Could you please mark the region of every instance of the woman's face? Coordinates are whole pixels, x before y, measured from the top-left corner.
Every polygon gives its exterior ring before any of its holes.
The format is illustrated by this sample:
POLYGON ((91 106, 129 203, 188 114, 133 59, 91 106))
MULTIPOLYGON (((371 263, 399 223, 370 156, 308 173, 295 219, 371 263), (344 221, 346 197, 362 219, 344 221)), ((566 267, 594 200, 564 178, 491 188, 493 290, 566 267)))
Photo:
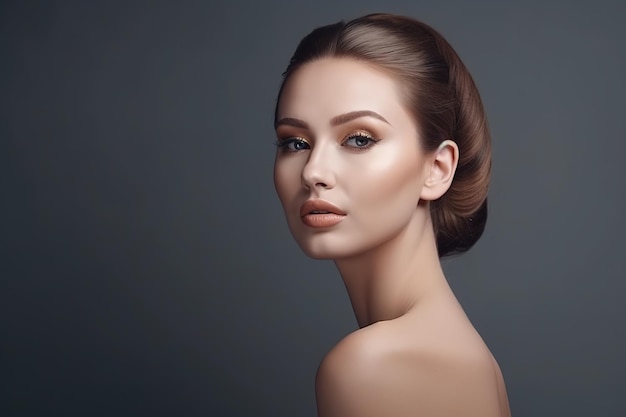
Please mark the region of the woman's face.
POLYGON ((274 182, 292 234, 305 253, 311 257, 337 259, 357 255, 392 239, 404 230, 415 216, 425 215, 423 206, 417 207, 426 175, 426 156, 421 148, 414 120, 401 104, 395 81, 384 73, 362 62, 346 58, 324 58, 304 65, 291 75, 285 86, 278 106, 276 129, 278 144, 274 172, 274 182))

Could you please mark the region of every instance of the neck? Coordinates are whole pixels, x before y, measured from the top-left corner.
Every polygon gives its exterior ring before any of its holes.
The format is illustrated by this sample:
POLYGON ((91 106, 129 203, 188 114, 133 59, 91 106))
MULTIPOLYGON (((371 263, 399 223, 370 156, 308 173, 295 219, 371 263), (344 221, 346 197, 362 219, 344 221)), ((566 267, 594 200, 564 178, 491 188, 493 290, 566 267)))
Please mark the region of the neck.
POLYGON ((407 313, 442 291, 450 291, 439 261, 432 224, 429 216, 423 217, 415 216, 404 230, 390 240, 366 252, 352 257, 334 260, 345 283, 359 327, 364 327, 379 321, 395 319, 407 313))

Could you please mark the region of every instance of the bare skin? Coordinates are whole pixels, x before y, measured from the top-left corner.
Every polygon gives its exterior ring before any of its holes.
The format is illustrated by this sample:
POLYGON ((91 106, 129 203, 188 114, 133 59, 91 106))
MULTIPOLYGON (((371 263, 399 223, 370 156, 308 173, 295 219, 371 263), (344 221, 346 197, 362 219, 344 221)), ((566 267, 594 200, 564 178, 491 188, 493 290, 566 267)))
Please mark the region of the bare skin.
POLYGON ((349 335, 328 353, 319 368, 316 384, 319 416, 490 416, 509 417, 510 413, 503 379, 497 363, 463 311, 436 264, 428 273, 418 257, 406 259, 410 266, 396 258, 392 265, 403 265, 420 279, 394 280, 388 278, 401 275, 387 274, 377 267, 382 263, 371 259, 367 261, 336 261, 349 292, 361 329, 349 335), (385 300, 379 295, 390 294, 385 300), (363 265, 368 267, 364 270, 358 267, 363 265), (376 282, 384 276, 384 282, 376 282))
MULTIPOLYGON (((294 73, 285 86, 278 108, 277 134, 280 145, 275 164, 274 181, 291 231, 301 247, 310 257, 333 259, 345 283, 360 329, 349 335, 330 351, 321 363, 315 382, 319 417, 423 416, 510 417, 504 382, 497 363, 466 316, 446 281, 438 257, 428 203, 442 196, 450 188, 458 161, 458 148, 452 140, 445 140, 436 152, 426 154, 420 147, 419 127, 403 106, 392 77, 373 67, 347 58, 325 58, 304 65, 294 73), (304 218, 301 212, 304 202, 330 202, 340 213, 338 223, 321 227, 304 218)), ((308 213, 308 217, 321 219, 328 214, 308 213)))

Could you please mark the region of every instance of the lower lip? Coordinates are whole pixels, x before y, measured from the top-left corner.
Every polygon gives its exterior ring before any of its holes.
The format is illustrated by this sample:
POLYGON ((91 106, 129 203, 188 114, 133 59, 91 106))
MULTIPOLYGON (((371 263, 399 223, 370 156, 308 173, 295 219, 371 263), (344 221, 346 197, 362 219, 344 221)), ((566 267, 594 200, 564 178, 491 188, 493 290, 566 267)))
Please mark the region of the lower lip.
POLYGON ((341 215, 333 213, 328 213, 326 214, 310 214, 302 216, 302 220, 305 225, 312 227, 318 228, 329 227, 337 224, 344 219, 345 215, 341 215))

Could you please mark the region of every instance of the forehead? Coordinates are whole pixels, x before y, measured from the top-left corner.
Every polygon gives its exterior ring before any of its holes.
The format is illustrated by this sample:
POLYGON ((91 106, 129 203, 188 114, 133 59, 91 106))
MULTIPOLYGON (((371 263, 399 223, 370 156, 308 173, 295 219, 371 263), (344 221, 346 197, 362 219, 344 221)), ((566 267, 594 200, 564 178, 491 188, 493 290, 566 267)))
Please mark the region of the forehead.
POLYGON ((370 110, 382 114, 387 120, 399 117, 408 117, 402 105, 398 91, 398 84, 393 78, 381 70, 365 62, 347 58, 324 58, 306 64, 296 70, 287 80, 280 98, 277 115, 278 119, 285 117, 294 117, 313 122, 320 121, 326 121, 336 115, 358 110, 370 110))

